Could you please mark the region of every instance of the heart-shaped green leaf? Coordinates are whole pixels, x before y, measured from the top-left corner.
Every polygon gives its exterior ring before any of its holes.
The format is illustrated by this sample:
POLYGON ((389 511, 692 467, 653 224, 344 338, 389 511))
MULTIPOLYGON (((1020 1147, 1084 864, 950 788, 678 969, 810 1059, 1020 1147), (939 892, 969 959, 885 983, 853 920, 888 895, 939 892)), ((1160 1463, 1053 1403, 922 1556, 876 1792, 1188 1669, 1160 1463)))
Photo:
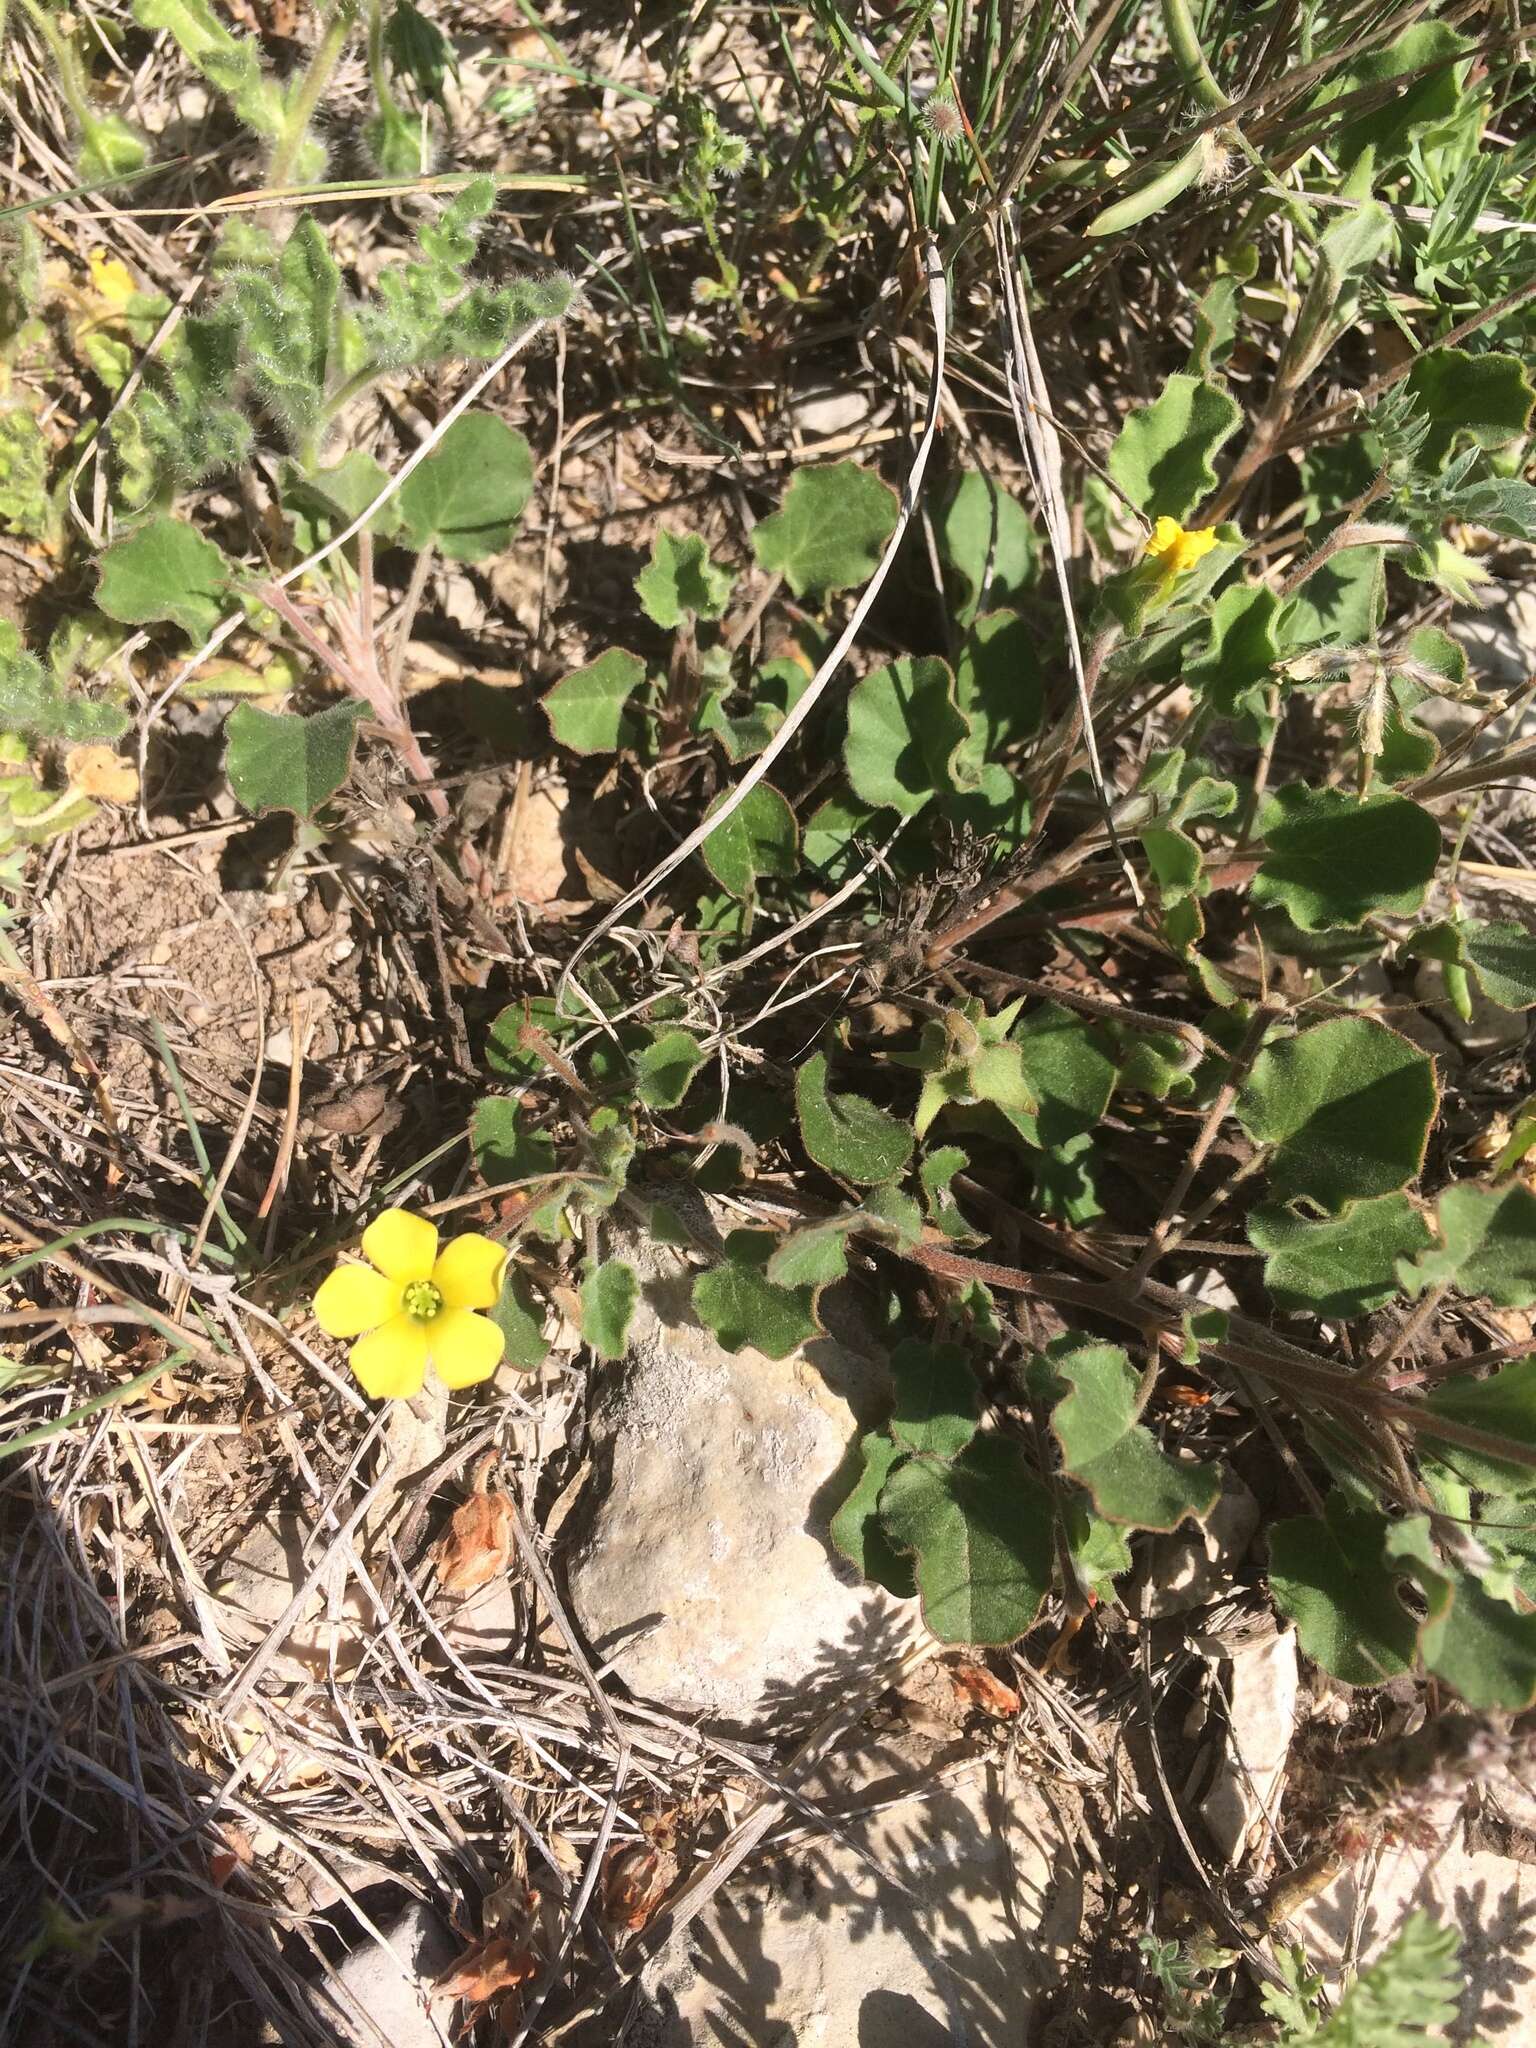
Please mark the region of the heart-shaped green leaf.
POLYGON ((581 1325, 583 1340, 605 1359, 614 1360, 624 1357, 631 1320, 639 1297, 639 1278, 634 1268, 623 1260, 615 1258, 589 1267, 580 1290, 581 1325))
POLYGON ((705 841, 701 850, 704 862, 721 886, 745 902, 753 899, 760 878, 792 879, 799 869, 799 830, 792 808, 772 785, 762 782, 755 785, 705 841))
POLYGON ((1052 1404, 1051 1427, 1060 1448, 1065 1472, 1086 1488, 1098 1513, 1113 1523, 1167 1532, 1189 1517, 1200 1522, 1210 1513, 1220 1493, 1220 1478, 1215 1468, 1170 1457, 1139 1421, 1139 1379, 1125 1352, 1116 1345, 1091 1343, 1069 1332, 1033 1361, 1029 1376, 1031 1391, 1052 1404))
POLYGON ((1492 1188, 1463 1183, 1441 1193, 1435 1213, 1439 1243, 1399 1269, 1403 1285, 1416 1294, 1428 1287, 1450 1286, 1468 1297, 1488 1299, 1502 1308, 1524 1308, 1536 1304, 1536 1195, 1517 1180, 1492 1188))
POLYGON ((1182 522, 1215 490, 1218 478, 1211 459, 1237 429, 1243 414, 1222 385, 1184 373, 1169 376, 1157 401, 1130 414, 1108 456, 1108 468, 1116 484, 1139 510, 1152 519, 1165 515, 1182 522))
POLYGON ((892 1436, 903 1449, 951 1458, 958 1454, 975 1434, 980 1411, 978 1383, 961 1346, 910 1338, 895 1346, 889 1362, 897 1394, 890 1426, 892 1436))
POLYGON ((506 549, 532 491, 533 461, 527 438, 493 414, 470 411, 456 420, 436 447, 402 485, 398 494, 405 539, 417 550, 434 543, 452 561, 477 562, 506 549))
POLYGON ((1396 1264, 1430 1244, 1429 1234, 1421 1216, 1404 1195, 1396 1193, 1353 1204, 1342 1217, 1317 1219, 1301 1216, 1281 1205, 1264 1205, 1253 1210, 1246 1221, 1249 1240, 1265 1254, 1264 1284, 1279 1308, 1338 1318, 1353 1318, 1383 1306, 1401 1291, 1396 1264))
POLYGON ((288 810, 308 819, 338 790, 350 770, 357 726, 366 709, 358 702, 342 702, 309 716, 269 713, 245 703, 237 705, 227 720, 226 772, 237 799, 252 812, 288 810))
POLYGON ((912 1555, 925 1624, 941 1641, 989 1646, 1014 1642, 1034 1624, 1050 1584, 1053 1562, 1050 1498, 1024 1463, 1017 1444, 993 1433, 975 1437, 953 1462, 915 1455, 897 1464, 879 1493, 880 1522, 894 1547, 912 1555))
POLYGON ((822 468, 796 471, 779 511, 756 526, 751 539, 756 559, 764 571, 782 573, 796 597, 818 598, 868 581, 896 524, 898 502, 895 492, 870 472, 849 461, 822 468))
POLYGON ((907 657, 879 669, 855 685, 848 698, 845 758, 848 778, 858 796, 871 806, 890 806, 906 816, 913 816, 938 793, 972 787, 976 780, 975 764, 964 758, 972 729, 956 703, 954 678, 946 662, 936 657, 907 657))
POLYGON ((1271 1043, 1260 1052, 1237 1099, 1236 1114, 1252 1139, 1276 1148, 1268 1164, 1272 1197, 1280 1203, 1304 1197, 1336 1215, 1349 1203, 1399 1191, 1419 1173, 1440 1096, 1432 1061, 1400 1035, 1372 1019, 1349 1015, 1332 1018, 1292 1038, 1271 1043))
POLYGON ((606 650, 593 662, 564 676, 541 699, 556 742, 577 754, 611 753, 630 738, 625 714, 629 699, 645 678, 645 663, 633 654, 618 648, 606 650))
POLYGON ((828 1088, 828 1062, 823 1052, 804 1059, 795 1074, 795 1097, 803 1140, 810 1157, 827 1171, 862 1186, 895 1179, 906 1167, 915 1145, 911 1127, 857 1094, 835 1094, 828 1088))
POLYGON ((734 587, 734 576, 712 560, 703 537, 692 533, 675 534, 663 525, 656 534, 649 563, 635 580, 635 588, 647 617, 665 630, 676 630, 686 617, 716 619, 724 612, 734 587))
POLYGON ((97 603, 103 612, 120 622, 139 625, 168 621, 181 627, 191 638, 203 639, 213 631, 230 602, 231 569, 220 549, 185 522, 167 515, 152 519, 109 547, 101 557, 97 603))
POLYGON ((699 1274, 691 1291, 694 1310, 727 1350, 734 1352, 749 1346, 774 1359, 784 1358, 817 1333, 813 1288, 806 1286, 788 1288, 773 1284, 764 1271, 777 1243, 771 1233, 736 1230, 726 1238, 724 1262, 699 1274))
POLYGON ((1303 1517, 1277 1523, 1269 1532, 1271 1592, 1280 1611, 1295 1622, 1302 1650, 1332 1676, 1351 1686, 1378 1685, 1410 1668, 1416 1648, 1416 1627, 1397 1594, 1397 1576, 1381 1561, 1388 1521, 1375 1512, 1350 1506, 1337 1492, 1326 1503, 1326 1519, 1303 1517))

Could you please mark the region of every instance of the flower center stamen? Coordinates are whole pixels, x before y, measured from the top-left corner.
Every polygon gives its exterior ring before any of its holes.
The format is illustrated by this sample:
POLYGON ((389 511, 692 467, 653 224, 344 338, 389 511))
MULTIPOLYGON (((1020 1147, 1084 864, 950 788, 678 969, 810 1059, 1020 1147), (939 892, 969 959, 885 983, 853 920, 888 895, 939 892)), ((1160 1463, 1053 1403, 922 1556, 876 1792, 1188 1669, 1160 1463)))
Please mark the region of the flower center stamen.
POLYGON ((443 1298, 439 1289, 430 1281, 423 1280, 407 1284, 403 1296, 403 1306, 406 1313, 414 1319, 420 1321, 430 1321, 440 1313, 443 1305, 443 1298))

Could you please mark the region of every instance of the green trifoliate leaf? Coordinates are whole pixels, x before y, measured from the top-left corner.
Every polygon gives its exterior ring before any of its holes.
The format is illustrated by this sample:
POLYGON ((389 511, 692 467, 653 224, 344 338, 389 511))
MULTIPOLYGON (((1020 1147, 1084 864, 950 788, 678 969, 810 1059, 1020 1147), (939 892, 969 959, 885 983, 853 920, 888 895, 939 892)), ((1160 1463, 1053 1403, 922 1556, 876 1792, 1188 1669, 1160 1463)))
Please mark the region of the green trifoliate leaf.
POLYGON ((796 471, 779 511, 756 526, 751 539, 757 562, 766 572, 783 574, 796 597, 821 597, 868 581, 896 524, 898 502, 895 492, 877 477, 853 463, 845 462, 818 469, 796 471))
POLYGON ((796 1073, 795 1094, 802 1137, 809 1156, 826 1171, 862 1186, 896 1179, 906 1167, 915 1146, 911 1127, 857 1094, 835 1094, 828 1088, 828 1064, 825 1054, 817 1053, 802 1062, 796 1073))
POLYGON ((939 554, 953 578, 961 622, 968 623, 982 608, 1005 604, 1028 589, 1038 574, 1039 545, 1031 520, 1022 506, 987 474, 969 471, 957 482, 936 524, 939 554))
POLYGON ((963 1348, 955 1344, 908 1338, 896 1346, 889 1359, 896 1391, 895 1405, 889 1427, 893 1438, 904 1449, 952 1459, 973 1439, 981 1411, 977 1383, 963 1348))
MULTIPOLYGON (((706 866, 722 887, 745 902, 755 897, 760 878, 792 879, 798 871, 800 854, 798 825, 791 806, 773 786, 765 782, 756 784, 704 842, 701 852, 706 866)), ((714 808, 718 808, 728 800, 727 793, 714 808)))
POLYGON ((733 1352, 751 1346, 772 1359, 782 1359, 818 1333, 814 1309, 814 1291, 810 1286, 780 1287, 769 1280, 765 1269, 777 1243, 771 1233, 736 1230, 726 1238, 724 1263, 698 1275, 692 1291, 693 1308, 724 1348, 733 1352))
POLYGON ((1440 854, 1440 826, 1427 810, 1399 795, 1385 791, 1362 802, 1343 791, 1292 784, 1275 793, 1259 819, 1268 850, 1250 889, 1255 903, 1279 903, 1301 930, 1312 932, 1359 927, 1372 913, 1411 914, 1421 907, 1440 854))
POLYGON ((708 1056, 693 1034, 678 1026, 656 1033, 650 1043, 632 1056, 631 1063, 637 1097, 651 1109, 665 1111, 677 1108, 683 1100, 694 1077, 708 1056))
POLYGON ((975 786, 976 769, 969 757, 970 725, 956 703, 955 680, 946 662, 936 657, 905 657, 865 677, 849 692, 845 757, 848 778, 857 795, 872 806, 890 806, 905 816, 915 816, 936 794, 975 786))
POLYGON ((1497 448, 1521 438, 1530 428, 1536 395, 1527 367, 1519 356, 1499 352, 1473 353, 1460 348, 1444 347, 1425 351, 1416 359, 1406 385, 1433 426, 1422 452, 1423 464, 1437 468, 1463 436, 1483 448, 1497 448))
POLYGON ((1241 424, 1241 409, 1223 387, 1182 372, 1169 377, 1157 401, 1130 414, 1108 456, 1108 468, 1115 482, 1137 508, 1152 519, 1166 515, 1182 522, 1215 490, 1218 478, 1211 459, 1241 424))
POLYGON ((556 742, 578 754, 612 753, 632 738, 626 714, 627 702, 646 677, 645 663, 638 657, 620 648, 608 649, 593 662, 564 676, 541 699, 556 742))
POLYGON ((1416 1628, 1397 1595, 1396 1575, 1381 1560, 1388 1527, 1385 1516, 1352 1507, 1336 1492, 1327 1501, 1326 1519, 1303 1517, 1281 1522, 1270 1530, 1270 1588, 1279 1611, 1295 1623, 1302 1650, 1332 1676, 1351 1686, 1378 1685, 1410 1668, 1416 1647, 1416 1628))
POLYGON ((1428 1609, 1419 1629, 1418 1646, 1426 1669, 1447 1681, 1472 1708, 1520 1711, 1536 1701, 1536 1611, 1522 1611, 1488 1593, 1475 1579, 1447 1564, 1436 1549, 1429 1517, 1419 1514, 1390 1527, 1385 1541, 1386 1556, 1415 1580, 1428 1609))
POLYGON ((1423 955, 1466 970, 1490 1001, 1512 1011, 1536 1007, 1536 937, 1516 923, 1491 923, 1470 919, 1457 922, 1442 922, 1421 929, 1408 940, 1403 951, 1410 955, 1423 955))
POLYGON ((831 1520, 829 1532, 836 1549, 859 1569, 861 1574, 900 1598, 911 1598, 917 1590, 911 1560, 897 1551, 884 1531, 878 1512, 879 1496, 893 1469, 908 1454, 883 1432, 871 1432, 862 1437, 857 1448, 860 1470, 850 1493, 831 1520))
POLYGON ((236 797, 247 809, 257 813, 285 809, 308 819, 338 790, 350 771, 358 723, 367 708, 358 702, 342 702, 310 716, 268 713, 244 702, 236 706, 227 720, 226 774, 236 797))
POLYGON ((1440 1096, 1432 1061, 1400 1035, 1370 1018, 1341 1015, 1262 1049, 1237 1099, 1236 1114, 1252 1139, 1276 1148, 1268 1163, 1272 1198, 1279 1203, 1305 1197, 1335 1215, 1349 1203, 1395 1192, 1407 1186, 1420 1169, 1440 1096))
POLYGON ((654 540, 649 564, 635 580, 635 588, 647 616, 662 629, 675 630, 688 617, 715 619, 722 615, 730 599, 735 580, 731 572, 714 562, 702 537, 692 533, 674 534, 663 526, 654 540))
POLYGON ((912 1556, 925 1624, 943 1642, 994 1646, 1014 1642, 1034 1624, 1052 1578, 1053 1556, 1050 1498, 1011 1441, 996 1434, 978 1436, 952 1461, 913 1456, 896 1465, 879 1494, 879 1518, 892 1544, 912 1556))
POLYGON ((605 1359, 616 1360, 625 1356, 632 1317, 639 1298, 639 1279, 634 1267, 618 1258, 589 1266, 580 1291, 582 1339, 605 1359))
POLYGON ((548 1354, 550 1346, 543 1333, 543 1312, 525 1277, 509 1259, 497 1304, 487 1313, 504 1335, 503 1362, 526 1372, 536 1370, 548 1354))
POLYGON ((1399 1294, 1398 1260, 1411 1257, 1430 1243, 1429 1233, 1416 1208, 1401 1194, 1390 1194, 1353 1204, 1341 1218, 1306 1218, 1281 1205, 1264 1205, 1252 1211, 1247 1220, 1248 1239, 1265 1254, 1264 1285, 1279 1308, 1344 1319, 1372 1312, 1399 1294))
POLYGON ((1065 1471, 1087 1489, 1100 1516, 1126 1526, 1167 1532, 1187 1518, 1204 1520, 1220 1494, 1220 1478, 1214 1468, 1169 1457, 1139 1420, 1138 1377, 1120 1346, 1090 1343, 1070 1332, 1032 1361, 1029 1384, 1037 1397, 1052 1403, 1051 1427, 1060 1448, 1065 1471))
POLYGON ((1473 48, 1467 39, 1442 22, 1415 23, 1387 47, 1371 51, 1332 75, 1316 96, 1318 110, 1376 87, 1390 88, 1351 104, 1330 144, 1330 152, 1347 171, 1369 150, 1376 165, 1382 168, 1398 160, 1427 128, 1453 119, 1472 103, 1464 98, 1466 63, 1446 62, 1473 48))
POLYGON ((1525 1308, 1536 1302, 1536 1196, 1518 1181, 1492 1188, 1463 1184, 1447 1189, 1439 1198, 1436 1213, 1438 1244, 1411 1263, 1405 1261, 1399 1270, 1403 1285, 1416 1295, 1428 1287, 1451 1286, 1467 1297, 1486 1298, 1501 1307, 1525 1308))
POLYGON ((526 437, 492 414, 470 411, 454 422, 436 448, 406 480, 398 494, 405 539, 416 550, 432 544, 453 561, 477 562, 506 549, 532 492, 533 458, 526 437))
POLYGON ((1449 1378, 1433 1386, 1418 1420, 1423 1440, 1433 1446, 1436 1459, 1469 1485, 1485 1492, 1517 1496, 1536 1492, 1536 1462, 1523 1463, 1435 1435, 1434 1417, 1482 1432, 1536 1458, 1536 1356, 1507 1364, 1486 1379, 1449 1378))
POLYGON ((107 549, 101 558, 97 604, 108 616, 123 623, 139 625, 170 621, 195 639, 205 638, 217 625, 229 601, 231 570, 220 549, 183 521, 166 515, 153 519, 107 549))
POLYGON ((554 1173, 555 1148, 548 1134, 529 1126, 524 1106, 512 1097, 490 1096, 480 1099, 471 1116, 470 1139, 477 1169, 486 1184, 492 1186, 554 1173))

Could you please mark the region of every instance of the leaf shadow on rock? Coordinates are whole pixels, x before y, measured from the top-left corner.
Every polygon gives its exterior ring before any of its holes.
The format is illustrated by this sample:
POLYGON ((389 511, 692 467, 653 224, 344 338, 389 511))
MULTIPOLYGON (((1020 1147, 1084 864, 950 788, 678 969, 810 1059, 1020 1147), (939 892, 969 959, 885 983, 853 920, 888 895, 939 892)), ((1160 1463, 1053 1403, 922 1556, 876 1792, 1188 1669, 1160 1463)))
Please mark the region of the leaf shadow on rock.
MULTIPOLYGON (((646 1974, 643 2008, 625 2039, 641 2048, 807 2048, 824 2040, 856 2048, 931 2048, 962 2039, 973 2048, 1014 2048, 1028 2037, 1040 2000, 1055 1984, 1077 1924, 1082 1902, 1069 1829, 1058 1824, 1031 1785, 1007 1776, 962 1733, 937 1742, 899 1717, 882 1734, 860 1734, 819 1766, 802 1787, 806 1805, 790 1817, 791 1826, 820 1825, 808 1846, 789 1845, 747 1868, 680 1938, 667 1959, 646 1974)), ((900 1637, 890 1620, 874 1620, 827 1657, 850 1703, 858 1696, 850 1672, 900 1637)))

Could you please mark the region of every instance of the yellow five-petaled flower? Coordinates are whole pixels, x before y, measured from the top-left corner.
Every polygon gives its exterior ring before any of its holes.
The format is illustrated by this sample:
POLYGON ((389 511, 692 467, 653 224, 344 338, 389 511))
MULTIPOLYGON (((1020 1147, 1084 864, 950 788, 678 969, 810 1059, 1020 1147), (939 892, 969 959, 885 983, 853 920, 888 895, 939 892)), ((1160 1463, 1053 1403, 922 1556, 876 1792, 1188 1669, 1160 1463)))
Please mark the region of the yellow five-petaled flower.
POLYGON ((1157 518, 1154 529, 1145 546, 1146 555, 1162 563, 1165 581, 1169 582, 1192 567, 1218 544, 1216 527, 1187 530, 1175 518, 1165 515, 1157 518))
POLYGON ((329 1275, 314 1296, 314 1314, 329 1336, 353 1340, 348 1363, 364 1390, 373 1398, 411 1397, 420 1392, 428 1364, 449 1389, 461 1389, 490 1377, 501 1358, 505 1341, 500 1327, 479 1311, 496 1305, 507 1255, 505 1248, 477 1232, 458 1236, 440 1249, 436 1225, 402 1208, 384 1211, 362 1234, 361 1248, 369 1264, 345 1263, 329 1275))

